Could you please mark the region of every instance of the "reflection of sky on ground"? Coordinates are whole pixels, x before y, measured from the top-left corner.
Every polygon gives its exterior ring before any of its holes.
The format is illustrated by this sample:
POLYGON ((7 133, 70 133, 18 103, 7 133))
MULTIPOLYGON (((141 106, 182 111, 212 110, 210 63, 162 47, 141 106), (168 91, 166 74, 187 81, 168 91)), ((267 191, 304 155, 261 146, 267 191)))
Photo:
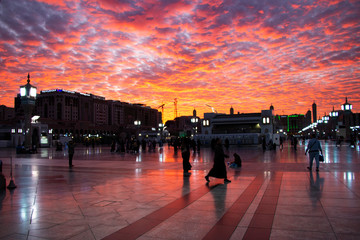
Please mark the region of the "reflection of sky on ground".
MULTIPOLYGON (((82 146, 80 144, 75 147, 75 155, 74 159, 77 161, 82 160, 95 161, 93 160, 111 161, 131 161, 139 163, 143 162, 174 163, 182 163, 181 150, 175 152, 173 148, 166 145, 162 148, 157 148, 155 152, 141 151, 137 154, 131 153, 110 153, 110 147, 102 147, 96 146, 95 148, 82 146)), ((307 163, 308 159, 308 155, 305 156, 305 152, 307 141, 298 145, 297 152, 289 142, 285 142, 283 150, 269 151, 263 152, 260 146, 231 146, 223 151, 230 157, 225 159, 227 163, 234 160, 233 154, 238 153, 244 163, 307 163)), ((359 162, 360 156, 359 146, 352 148, 345 144, 340 147, 336 147, 334 141, 321 141, 325 162, 322 164, 332 164, 355 163, 359 162)), ((214 155, 213 151, 208 147, 202 147, 201 152, 195 152, 191 151, 190 161, 196 164, 212 164, 214 155)), ((59 160, 64 160, 68 158, 67 150, 57 151, 51 148, 42 148, 37 155, 30 156, 42 159, 46 159, 54 161, 59 160)), ((12 153, 15 159, 23 156, 12 153)), ((10 154, 5 150, 3 156, 10 154)))

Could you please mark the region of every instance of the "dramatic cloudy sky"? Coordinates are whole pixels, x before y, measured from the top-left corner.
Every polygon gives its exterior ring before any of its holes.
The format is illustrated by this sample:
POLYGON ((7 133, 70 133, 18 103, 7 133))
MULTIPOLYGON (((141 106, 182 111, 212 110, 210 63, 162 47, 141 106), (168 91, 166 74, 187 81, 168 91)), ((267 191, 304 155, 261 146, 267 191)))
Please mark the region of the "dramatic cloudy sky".
POLYGON ((357 113, 360 109, 360 0, 303 0, 137 0, 0 0, 0 103, 12 107, 20 85, 26 84, 27 72, 31 73, 31 83, 38 87, 38 91, 58 88, 103 96, 107 99, 118 100, 133 103, 143 103, 154 108, 164 104, 165 119, 174 119, 174 98, 178 100, 178 115, 191 115, 194 107, 201 117, 213 107, 219 112, 229 113, 231 105, 236 112, 258 112, 273 105, 277 114, 305 114, 313 102, 317 102, 319 115, 330 112, 332 108, 339 109, 347 97, 357 113))

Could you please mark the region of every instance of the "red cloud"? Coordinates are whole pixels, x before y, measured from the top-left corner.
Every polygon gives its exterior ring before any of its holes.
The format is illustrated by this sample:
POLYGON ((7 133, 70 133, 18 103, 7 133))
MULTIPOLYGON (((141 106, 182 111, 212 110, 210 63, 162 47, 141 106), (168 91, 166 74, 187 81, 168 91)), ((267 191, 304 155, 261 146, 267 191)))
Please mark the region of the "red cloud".
POLYGON ((306 113, 315 99, 321 113, 340 107, 347 95, 357 112, 360 100, 356 91, 359 87, 359 64, 358 29, 360 24, 358 17, 359 1, 319 1, 309 5, 303 3, 293 4, 285 2, 281 7, 271 2, 233 1, 228 3, 212 0, 197 2, 181 0, 165 1, 150 0, 140 1, 117 1, 113 0, 95 1, 30 1, 20 0, 2 2, 2 7, 7 10, 0 15, 0 50, 1 104, 12 106, 20 85, 25 84, 27 72, 31 72, 31 82, 41 90, 59 88, 82 92, 90 92, 110 99, 144 103, 155 108, 165 102, 165 119, 173 119, 174 98, 178 98, 178 111, 180 115, 191 115, 194 107, 200 116, 205 112, 211 111, 205 104, 213 106, 220 112, 228 113, 231 106, 238 112, 255 112, 269 108, 271 103, 280 114, 306 113))

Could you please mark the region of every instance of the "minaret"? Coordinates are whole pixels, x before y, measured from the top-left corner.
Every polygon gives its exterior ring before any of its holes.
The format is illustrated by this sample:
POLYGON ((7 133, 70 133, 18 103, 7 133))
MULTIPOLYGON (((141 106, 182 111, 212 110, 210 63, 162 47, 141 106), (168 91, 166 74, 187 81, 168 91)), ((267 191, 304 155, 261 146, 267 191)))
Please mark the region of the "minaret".
POLYGON ((230 115, 233 115, 234 114, 234 110, 232 106, 231 105, 230 111, 230 115))
POLYGON ((313 118, 311 119, 313 119, 313 123, 317 122, 317 105, 315 104, 315 100, 314 103, 312 105, 313 118))

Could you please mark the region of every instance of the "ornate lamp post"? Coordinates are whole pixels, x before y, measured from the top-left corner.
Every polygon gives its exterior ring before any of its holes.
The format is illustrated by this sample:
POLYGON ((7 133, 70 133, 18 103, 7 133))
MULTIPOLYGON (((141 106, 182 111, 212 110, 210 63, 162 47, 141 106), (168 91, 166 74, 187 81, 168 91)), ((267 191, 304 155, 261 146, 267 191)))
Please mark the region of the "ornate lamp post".
POLYGON ((333 110, 330 112, 329 116, 330 114, 330 117, 338 117, 339 115, 337 111, 336 112, 333 106, 333 110))
POLYGON ((351 113, 352 108, 352 104, 348 103, 348 100, 346 96, 346 101, 342 106, 341 104, 341 108, 344 112, 343 125, 345 126, 346 134, 346 139, 349 140, 350 140, 352 136, 351 137, 352 132, 350 128, 352 125, 353 121, 352 112, 351 113))
POLYGON ((191 118, 192 130, 193 136, 197 135, 197 125, 199 121, 199 120, 196 116, 191 118))
POLYGON ((352 109, 352 104, 348 103, 347 96, 346 98, 346 102, 342 105, 341 106, 342 110, 345 111, 351 111, 352 109))
POLYGON ((30 149, 32 145, 31 142, 32 135, 31 122, 32 112, 34 108, 36 100, 37 91, 36 87, 30 84, 30 74, 28 74, 27 84, 22 86, 20 86, 20 90, 21 104, 24 110, 25 118, 24 130, 25 136, 25 147, 26 149, 30 149))

